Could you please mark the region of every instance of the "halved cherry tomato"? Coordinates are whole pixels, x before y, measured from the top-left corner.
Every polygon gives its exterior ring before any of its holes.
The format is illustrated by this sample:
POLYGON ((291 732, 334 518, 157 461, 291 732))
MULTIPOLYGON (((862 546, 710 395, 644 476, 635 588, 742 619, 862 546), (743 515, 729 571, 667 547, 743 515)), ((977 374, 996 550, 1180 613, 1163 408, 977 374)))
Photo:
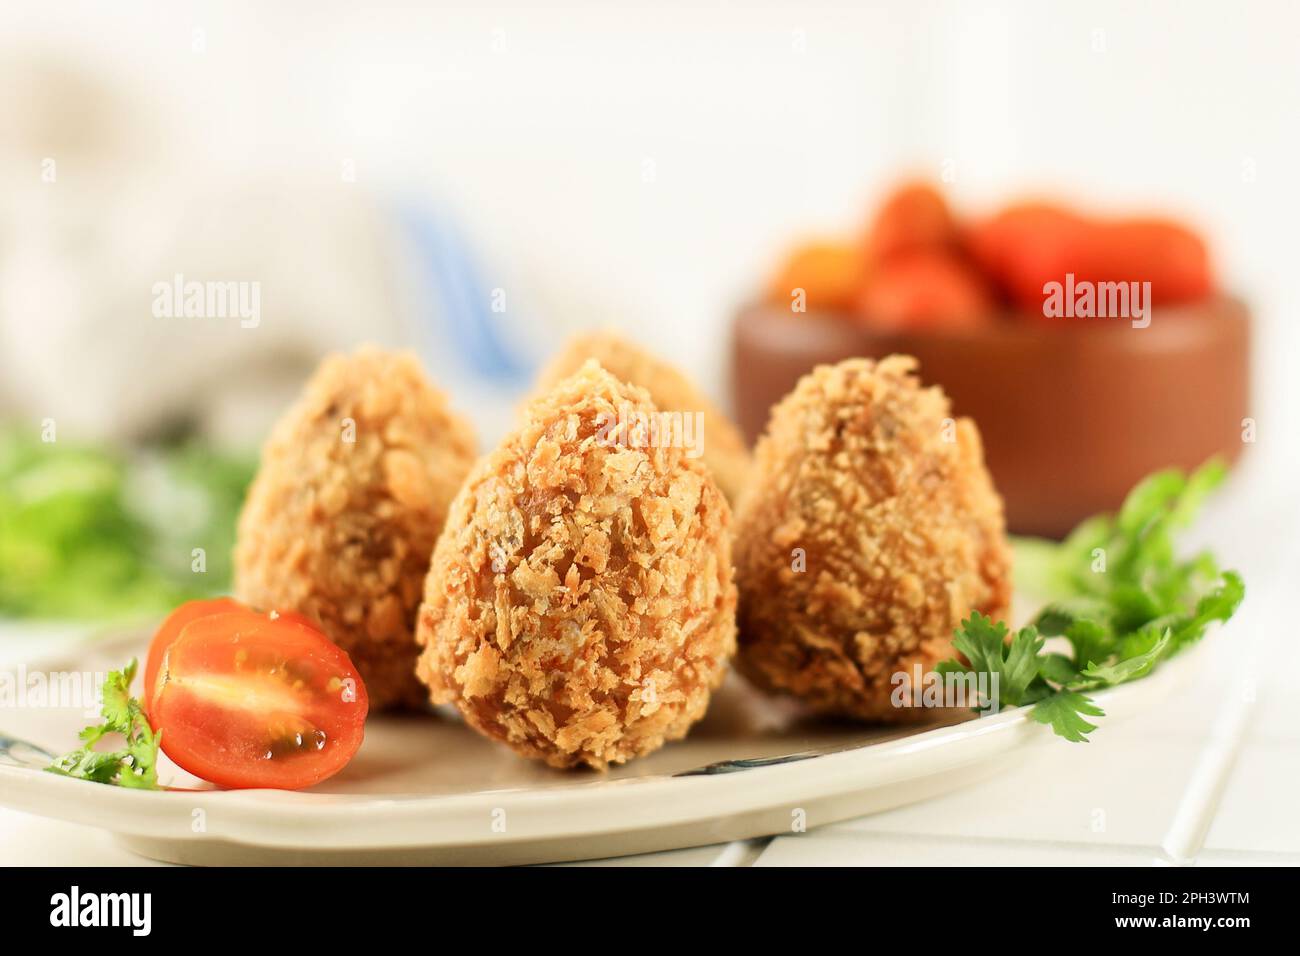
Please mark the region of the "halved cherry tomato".
POLYGON ((147 657, 141 699, 144 710, 148 714, 161 661, 168 647, 176 640, 184 626, 197 619, 214 614, 244 609, 243 605, 228 596, 209 600, 194 600, 179 606, 166 618, 154 636, 147 657))
POLYGON ((266 787, 296 789, 314 785, 342 769, 361 746, 368 704, 365 686, 347 654, 299 615, 287 616, 244 609, 208 615, 188 622, 166 650, 159 668, 150 717, 156 730, 162 730, 162 749, 176 764, 199 777, 230 788, 266 787))

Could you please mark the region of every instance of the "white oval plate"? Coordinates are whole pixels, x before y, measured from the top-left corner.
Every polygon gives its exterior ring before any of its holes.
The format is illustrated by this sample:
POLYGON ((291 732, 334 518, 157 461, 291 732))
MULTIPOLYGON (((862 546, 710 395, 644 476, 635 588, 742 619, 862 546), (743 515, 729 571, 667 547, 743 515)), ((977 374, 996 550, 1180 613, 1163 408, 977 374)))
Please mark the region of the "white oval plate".
MULTIPOLYGON (((756 694, 732 674, 713 702, 708 715, 685 740, 609 773, 555 771, 523 758, 475 734, 447 715, 373 718, 360 752, 342 773, 309 791, 218 791, 163 760, 159 779, 177 789, 149 792, 94 784, 40 772, 51 754, 71 749, 87 719, 81 708, 0 707, 0 806, 106 829, 132 850, 154 859, 193 864, 486 864, 554 862, 648 852, 784 833, 890 809, 971 785, 1027 753, 1031 744, 1070 747, 1020 709, 937 727, 900 729, 800 720, 786 706, 756 694)), ((1107 714, 1094 746, 1105 746, 1104 724, 1150 707, 1188 677, 1198 653, 1166 663, 1154 676, 1095 696, 1107 714)), ((46 671, 113 670, 148 646, 138 634, 127 641, 99 642, 76 658, 40 667, 46 671)))

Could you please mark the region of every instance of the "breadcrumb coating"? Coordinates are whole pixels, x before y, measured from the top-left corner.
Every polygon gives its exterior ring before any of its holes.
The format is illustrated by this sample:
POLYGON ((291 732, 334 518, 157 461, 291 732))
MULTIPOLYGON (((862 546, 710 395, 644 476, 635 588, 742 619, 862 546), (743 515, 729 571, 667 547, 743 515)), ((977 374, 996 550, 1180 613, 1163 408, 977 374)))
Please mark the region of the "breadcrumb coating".
POLYGON ((795 695, 817 712, 869 720, 902 721, 938 716, 933 709, 891 705, 892 675, 921 665, 922 674, 953 653, 952 629, 973 610, 1004 619, 1010 599, 1010 553, 1005 539, 1002 503, 985 468, 979 432, 970 419, 951 419, 949 401, 938 387, 922 388, 915 375, 916 360, 892 355, 876 363, 858 358, 813 370, 773 410, 766 435, 757 444, 754 482, 736 521, 737 578, 741 596, 738 668, 760 687, 795 695))
POLYGON ((680 739, 703 714, 735 648, 736 591, 731 560, 730 508, 707 468, 675 447, 645 447, 648 431, 633 418, 627 430, 606 428, 624 405, 648 414, 656 411, 646 391, 620 382, 592 360, 527 406, 523 426, 477 464, 454 501, 446 528, 434 551, 416 636, 423 649, 417 670, 435 703, 454 702, 470 726, 526 755, 560 768, 585 764, 598 770, 656 750, 667 740, 680 739))
POLYGON ((646 389, 655 405, 664 412, 701 412, 703 416, 703 445, 701 458, 712 472, 718 485, 734 509, 749 480, 751 457, 745 442, 737 427, 679 370, 609 331, 599 331, 579 335, 571 339, 539 376, 539 386, 543 392, 571 375, 590 359, 594 359, 618 379, 646 389))
POLYGON ((260 469, 248 493, 239 524, 235 558, 236 590, 240 599, 256 607, 298 611, 319 622, 326 634, 349 654, 365 682, 372 707, 423 705, 427 697, 414 672, 417 652, 412 630, 432 549, 453 496, 473 463, 475 443, 470 425, 450 409, 444 396, 428 382, 415 356, 407 353, 387 353, 368 346, 352 354, 326 357, 299 398, 277 423, 263 449, 260 469))

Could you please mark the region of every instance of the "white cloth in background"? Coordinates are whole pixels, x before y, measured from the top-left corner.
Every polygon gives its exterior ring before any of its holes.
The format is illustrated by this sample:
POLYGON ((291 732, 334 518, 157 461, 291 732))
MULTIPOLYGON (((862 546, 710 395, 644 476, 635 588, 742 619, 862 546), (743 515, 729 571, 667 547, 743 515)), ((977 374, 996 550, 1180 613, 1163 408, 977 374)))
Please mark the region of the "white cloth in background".
POLYGON ((324 354, 369 342, 419 351, 435 380, 489 437, 501 432, 530 376, 534 349, 514 314, 494 309, 494 279, 477 273, 477 265, 447 215, 432 215, 416 201, 393 208, 349 182, 304 184, 289 174, 256 180, 160 167, 151 159, 157 135, 128 104, 110 97, 95 81, 40 60, 19 60, 0 66, 0 138, 0 400, 0 419, 26 422, 35 430, 52 418, 61 437, 131 441, 186 426, 225 446, 255 446, 324 354), (155 290, 180 276, 186 281, 255 284, 261 311, 254 326, 237 315, 193 317, 155 315, 155 290))

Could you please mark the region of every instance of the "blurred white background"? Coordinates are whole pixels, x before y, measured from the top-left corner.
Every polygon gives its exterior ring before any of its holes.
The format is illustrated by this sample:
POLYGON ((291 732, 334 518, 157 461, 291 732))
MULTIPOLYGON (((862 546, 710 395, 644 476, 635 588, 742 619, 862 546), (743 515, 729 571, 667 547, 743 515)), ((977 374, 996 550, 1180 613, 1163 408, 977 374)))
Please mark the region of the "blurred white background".
MULTIPOLYGON (((1172 212, 1206 230, 1225 285, 1247 297, 1258 315, 1257 399, 1261 454, 1290 460, 1297 404, 1294 257, 1300 159, 1300 7, 1287 3, 917 3, 357 4, 333 2, 116 4, 11 0, 0 14, 6 82, 0 123, 15 124, 49 92, 23 84, 31 61, 75 66, 104 96, 77 121, 113 143, 114 159, 105 169, 80 169, 74 142, 49 147, 8 136, 2 256, 18 255, 34 220, 47 219, 38 159, 57 147, 67 153, 56 188, 91 209, 111 265, 78 296, 34 282, 24 298, 4 300, 25 326, 42 323, 41 309, 120 303, 100 320, 116 331, 150 319, 140 304, 153 281, 196 266, 165 241, 149 222, 175 217, 174 197, 198 192, 221 197, 231 182, 260 183, 341 204, 344 223, 369 222, 347 203, 420 201, 452 215, 483 262, 485 287, 507 289, 548 341, 551 329, 605 323, 626 327, 695 374, 721 400, 726 322, 793 240, 807 233, 856 230, 874 201, 901 172, 943 177, 957 206, 976 211, 1039 189, 1102 206, 1172 212), (137 279, 127 259, 152 242, 161 249, 137 279), (78 192, 82 172, 99 185, 78 192)), ((384 313, 382 264, 360 243, 321 250, 322 226, 308 218, 259 231, 259 241, 277 248, 298 243, 335 268, 293 270, 303 301, 359 317, 382 339, 404 335, 384 313), (350 264, 358 275, 331 285, 331 273, 350 264)), ((24 360, 3 370, 24 391, 66 378, 76 340, 14 332, 11 315, 6 346, 24 360)), ((289 294, 270 287, 264 293, 269 324, 289 294)), ((223 240, 225 270, 248 269, 223 240)))

